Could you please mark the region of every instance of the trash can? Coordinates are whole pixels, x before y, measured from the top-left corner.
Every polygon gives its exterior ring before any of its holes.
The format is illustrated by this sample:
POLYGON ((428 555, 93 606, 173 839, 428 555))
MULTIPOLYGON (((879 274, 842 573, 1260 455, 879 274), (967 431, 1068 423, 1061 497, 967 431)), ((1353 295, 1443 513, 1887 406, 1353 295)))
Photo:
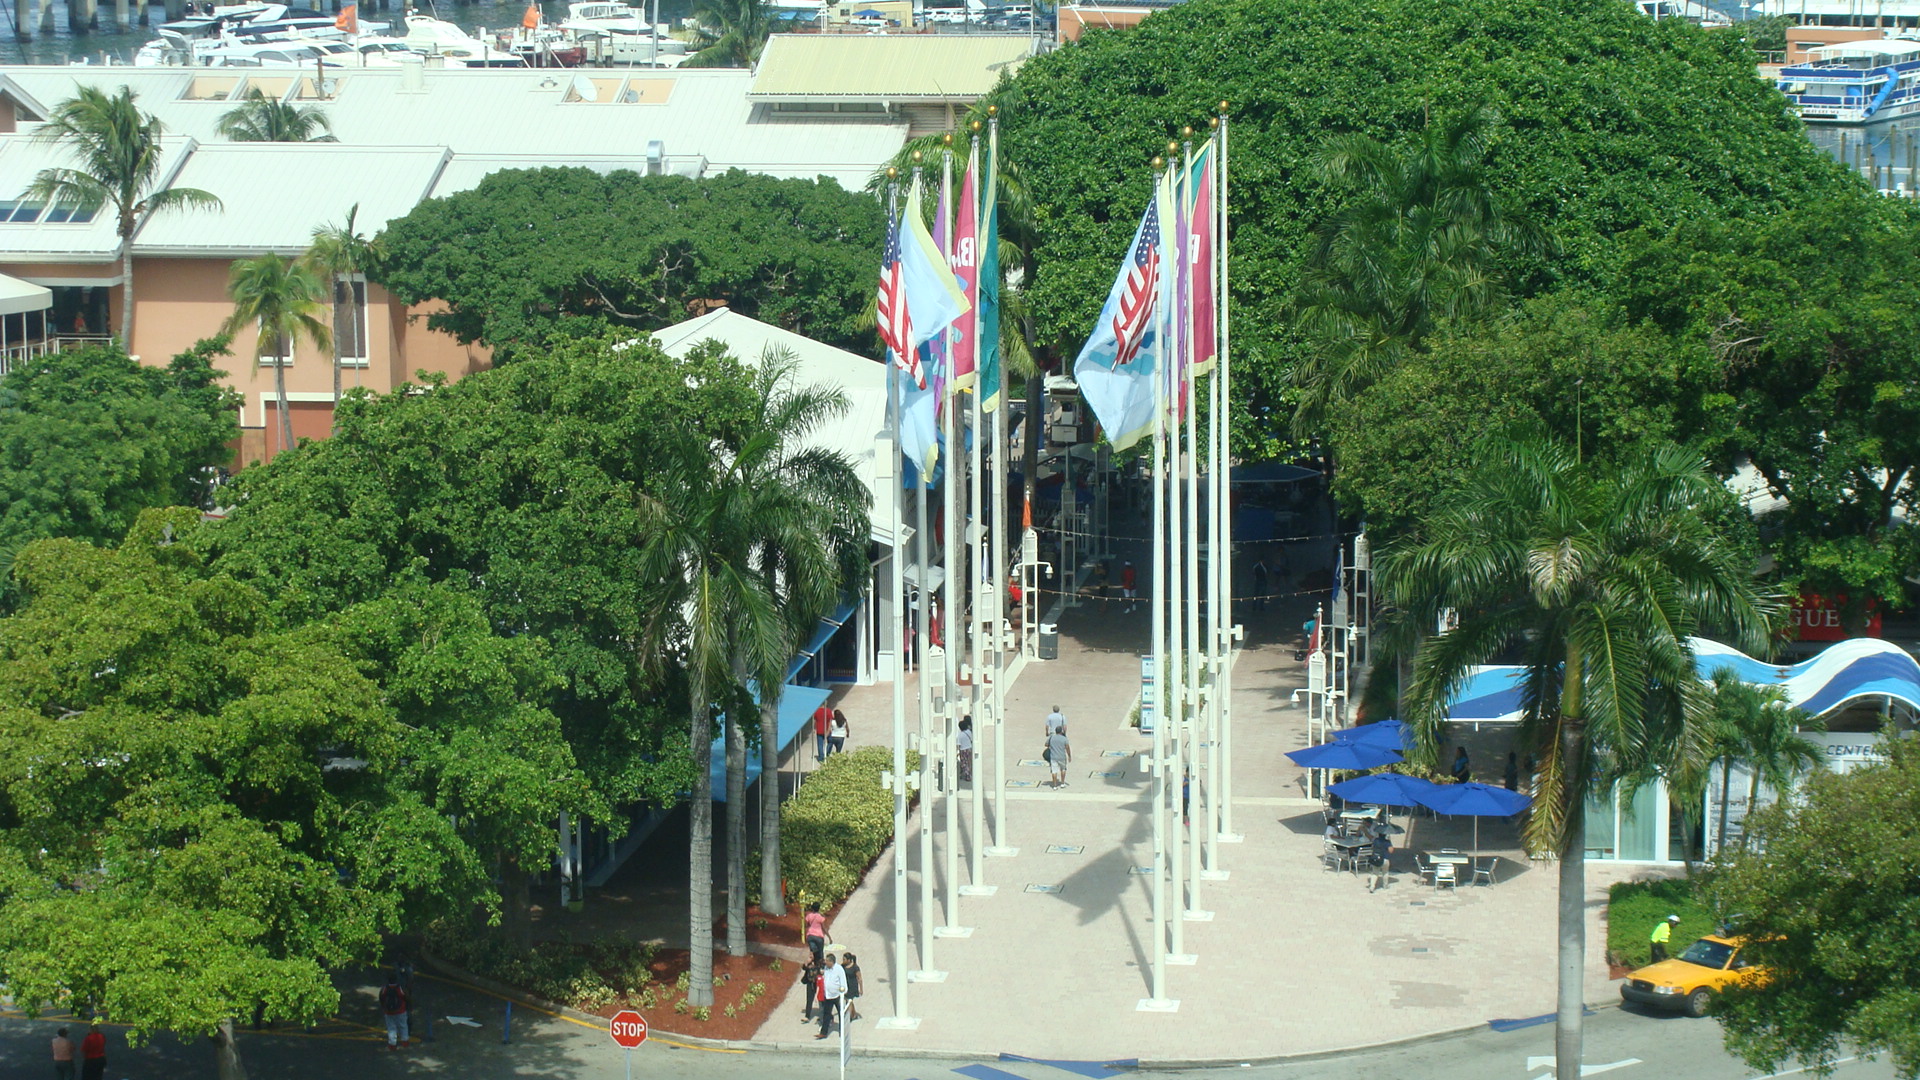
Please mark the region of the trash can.
POLYGON ((1038 628, 1039 633, 1038 644, 1038 658, 1042 660, 1052 660, 1058 658, 1058 639, 1057 624, 1049 623, 1041 623, 1038 628))

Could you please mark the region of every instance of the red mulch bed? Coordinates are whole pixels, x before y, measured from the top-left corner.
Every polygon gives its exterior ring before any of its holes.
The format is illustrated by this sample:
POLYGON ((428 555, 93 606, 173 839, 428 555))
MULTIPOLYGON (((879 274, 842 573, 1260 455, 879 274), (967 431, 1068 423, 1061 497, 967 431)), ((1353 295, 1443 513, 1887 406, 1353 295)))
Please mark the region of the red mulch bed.
POLYGON ((653 1008, 644 1008, 639 1000, 616 1002, 596 1011, 598 1016, 609 1017, 624 1007, 642 1012, 652 1030, 720 1039, 749 1040, 785 998, 799 974, 801 964, 757 955, 734 957, 718 951, 714 956, 715 1002, 706 1021, 696 1019, 691 1010, 676 1012, 675 1005, 685 999, 685 993, 676 989, 677 979, 690 968, 688 950, 662 949, 657 952, 649 966, 657 1001, 653 1008), (741 1005, 742 999, 756 982, 765 986, 752 1005, 741 1005), (734 1016, 725 1015, 728 1005, 736 1007, 734 1016), (776 962, 782 970, 772 970, 776 962))
MULTIPOLYGON (((757 906, 748 907, 747 937, 750 942, 796 948, 805 948, 803 926, 804 909, 800 905, 789 904, 785 916, 769 916, 757 906)), ((719 917, 715 923, 715 939, 724 942, 726 928, 725 917, 719 917)), ((828 913, 829 924, 840 908, 836 907, 828 913)))

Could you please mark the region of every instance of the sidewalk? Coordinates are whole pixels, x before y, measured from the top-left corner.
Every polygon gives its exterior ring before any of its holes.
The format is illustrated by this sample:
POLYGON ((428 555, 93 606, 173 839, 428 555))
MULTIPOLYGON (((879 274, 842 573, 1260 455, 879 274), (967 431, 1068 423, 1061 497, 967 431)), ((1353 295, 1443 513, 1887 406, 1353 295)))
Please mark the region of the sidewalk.
MULTIPOLYGON (((1059 660, 1029 665, 1010 694, 1009 778, 1039 784, 1045 769, 1013 761, 1038 758, 1043 717, 1052 704, 1063 706, 1075 750, 1068 788, 1058 792, 1035 786, 1007 790, 1008 842, 1019 856, 984 860, 992 897, 962 897, 956 923, 974 928, 972 937, 934 940, 934 963, 947 980, 909 986, 909 1011, 922 1022, 916 1031, 878 1030, 872 1021, 892 1013, 892 853, 883 857, 831 927, 834 939, 860 955, 867 986, 854 1039, 862 1046, 962 1052, 987 1048, 1037 1057, 1215 1059, 1307 1053, 1374 1044, 1553 1010, 1556 864, 1529 862, 1505 822, 1482 820, 1478 850, 1504 857, 1497 886, 1435 891, 1419 882, 1403 849, 1387 890, 1369 895, 1364 878, 1322 869, 1319 804, 1304 797, 1303 773, 1282 756, 1306 743, 1305 710, 1289 701, 1306 677, 1292 650, 1314 598, 1301 597, 1252 615, 1235 674, 1235 828, 1246 841, 1218 847, 1230 880, 1202 882, 1200 902, 1212 921, 1183 923, 1184 948, 1198 964, 1167 967, 1168 995, 1181 1003, 1171 1015, 1135 1011, 1148 992, 1149 879, 1129 871, 1151 861, 1146 781, 1136 756, 1149 742, 1126 724, 1149 631, 1145 609, 1131 616, 1094 602, 1064 614, 1059 660)), ((1589 1002, 1612 996, 1601 958, 1604 885, 1622 870, 1589 874, 1589 1002)), ((1402 848, 1472 847, 1471 820, 1416 821, 1402 848)), ((757 1035, 760 1042, 799 1042, 802 1036, 798 990, 757 1035)), ((1486 734, 1467 737, 1481 777, 1495 781, 1506 752, 1486 734)), ((861 687, 864 742, 880 741, 887 698, 861 687)), ((908 843, 910 902, 918 908, 918 840, 908 843)), ((990 781, 991 743, 983 740, 978 778, 990 781)))

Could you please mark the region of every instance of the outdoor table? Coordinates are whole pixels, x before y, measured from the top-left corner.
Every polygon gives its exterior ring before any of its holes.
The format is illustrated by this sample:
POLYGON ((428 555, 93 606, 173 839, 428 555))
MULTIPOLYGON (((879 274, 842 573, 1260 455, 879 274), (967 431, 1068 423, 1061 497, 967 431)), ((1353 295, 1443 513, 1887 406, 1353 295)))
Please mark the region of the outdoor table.
POLYGON ((1427 855, 1428 863, 1435 865, 1444 864, 1456 866, 1470 866, 1472 861, 1470 856, 1455 854, 1443 854, 1431 853, 1427 855))
POLYGON ((1358 874, 1359 855, 1363 850, 1371 849, 1372 841, 1363 837, 1342 837, 1332 839, 1328 842, 1348 855, 1351 860, 1352 872, 1358 874))
POLYGON ((1341 812, 1340 817, 1343 822, 1360 822, 1378 819, 1379 815, 1377 808, 1369 808, 1362 810, 1346 810, 1341 812))

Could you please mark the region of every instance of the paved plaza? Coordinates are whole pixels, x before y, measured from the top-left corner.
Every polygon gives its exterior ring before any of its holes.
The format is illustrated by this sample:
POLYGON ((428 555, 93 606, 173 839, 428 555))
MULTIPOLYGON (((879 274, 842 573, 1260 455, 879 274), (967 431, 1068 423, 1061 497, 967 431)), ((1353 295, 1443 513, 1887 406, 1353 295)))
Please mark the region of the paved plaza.
MULTIPOLYGON (((1294 652, 1312 598, 1300 597, 1247 616, 1248 639, 1235 668, 1235 828, 1245 841, 1218 847, 1228 880, 1201 882, 1199 905, 1211 918, 1184 922, 1182 948, 1198 961, 1166 969, 1173 1014, 1136 1011, 1148 991, 1150 878, 1132 871, 1151 862, 1148 786, 1137 756, 1150 742, 1127 723, 1149 630, 1146 614, 1093 601, 1063 614, 1059 660, 1028 664, 1009 694, 1009 778, 1031 784, 1006 791, 1006 842, 1020 849, 1016 857, 986 859, 982 883, 997 887, 991 897, 961 897, 952 924, 973 928, 970 937, 935 939, 933 961, 946 980, 909 986, 917 1031, 882 1030, 872 1022, 892 1012, 892 854, 883 857, 831 926, 834 940, 860 954, 868 985, 855 1038, 865 1047, 960 1052, 988 1047, 1033 1056, 1186 1060, 1265 1057, 1361 1046, 1550 1012, 1554 1006, 1556 863, 1528 861, 1511 823, 1482 819, 1478 850, 1501 856, 1497 885, 1436 890, 1413 873, 1411 851, 1474 845, 1472 819, 1394 819, 1407 827, 1388 887, 1370 895, 1364 878, 1322 867, 1320 806, 1283 752, 1307 745, 1306 710, 1289 699, 1306 675, 1294 652), (1043 717, 1055 703, 1064 710, 1075 752, 1066 790, 1043 789, 1039 757, 1043 717)), ((1604 889, 1622 870, 1591 871, 1588 1001, 1612 997, 1602 958, 1604 889)), ((892 690, 884 685, 851 689, 840 701, 865 735, 886 735, 892 690)), ((761 1043, 810 1042, 797 991, 759 1033, 761 1043)), ((1474 753, 1477 778, 1498 784, 1504 734, 1453 732, 1474 753)), ((910 897, 918 917, 918 842, 909 842, 910 897)), ((991 742, 983 739, 977 779, 990 783, 991 742)), ((944 857, 935 854, 936 902, 944 889, 944 857)))

